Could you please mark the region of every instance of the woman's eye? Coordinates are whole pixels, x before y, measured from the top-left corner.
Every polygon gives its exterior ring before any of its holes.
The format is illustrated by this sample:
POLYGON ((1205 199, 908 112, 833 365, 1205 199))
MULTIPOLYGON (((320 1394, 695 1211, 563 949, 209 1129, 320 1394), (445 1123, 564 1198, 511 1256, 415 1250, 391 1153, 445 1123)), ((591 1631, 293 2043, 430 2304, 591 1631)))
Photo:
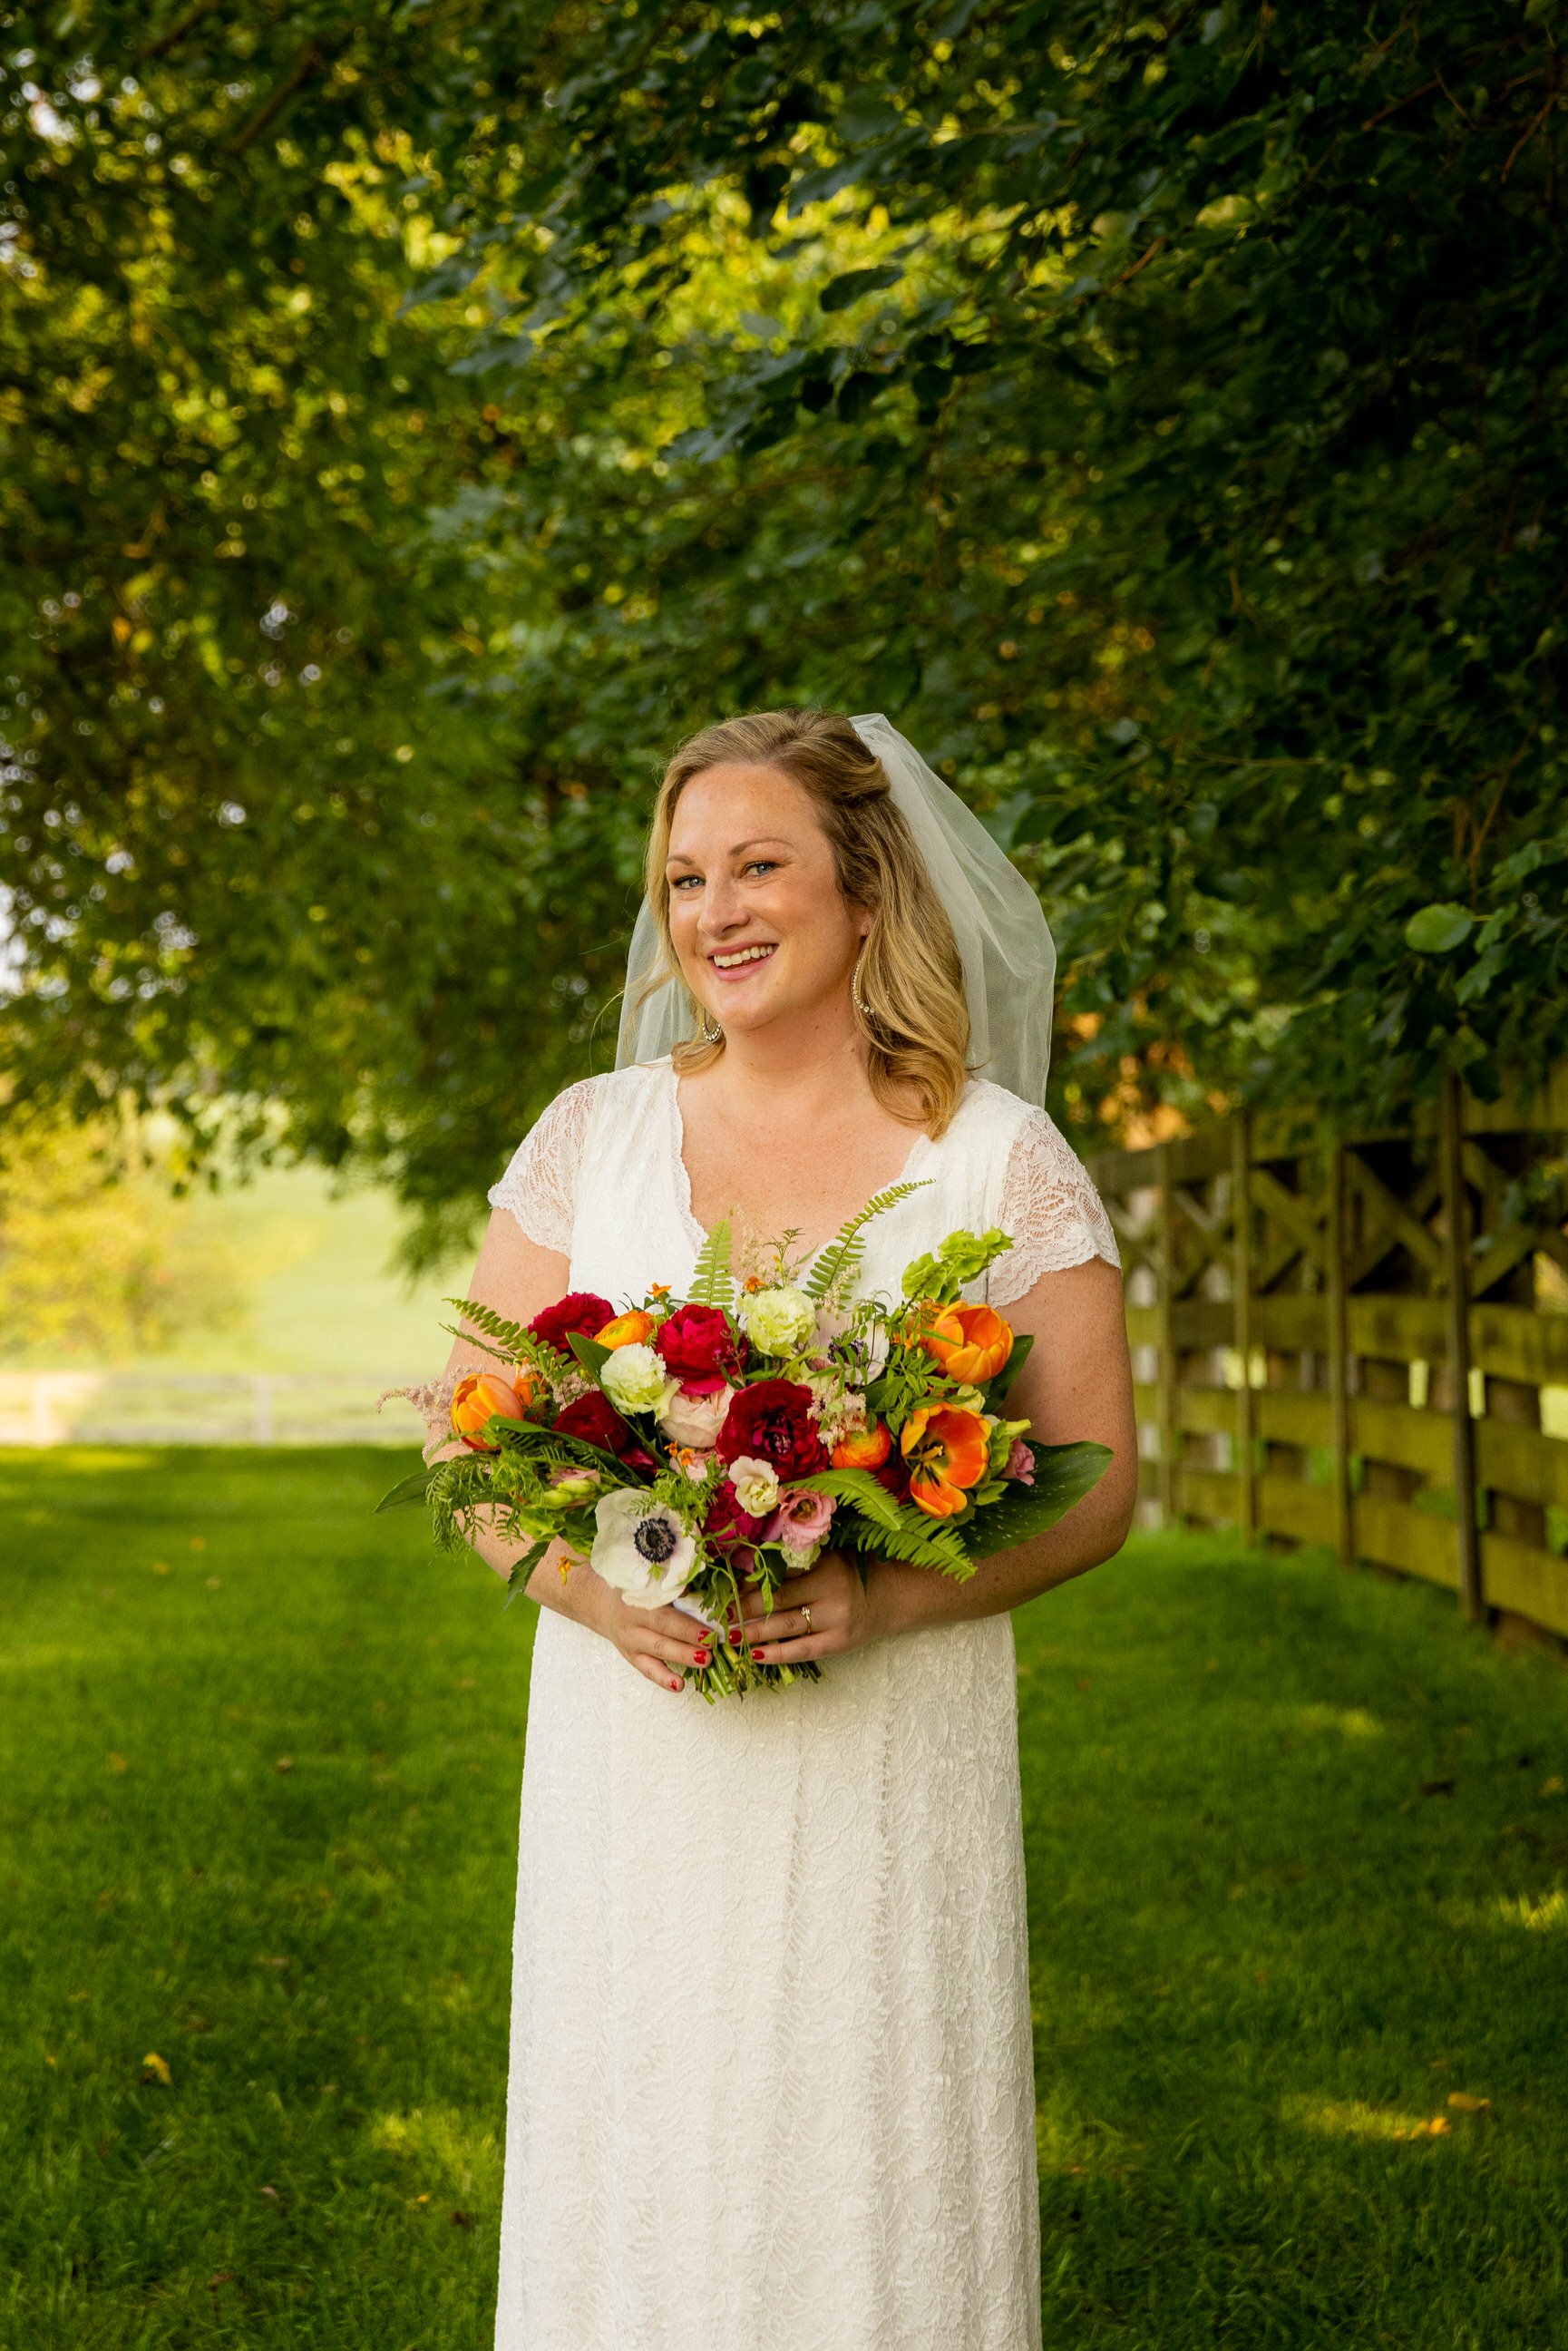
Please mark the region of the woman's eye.
POLYGON ((701 877, 694 873, 690 873, 676 877, 671 884, 672 892, 679 892, 686 888, 688 884, 700 884, 701 877))
POLYGON ((777 869, 777 861, 766 860, 751 861, 747 869, 750 873, 766 873, 777 869))

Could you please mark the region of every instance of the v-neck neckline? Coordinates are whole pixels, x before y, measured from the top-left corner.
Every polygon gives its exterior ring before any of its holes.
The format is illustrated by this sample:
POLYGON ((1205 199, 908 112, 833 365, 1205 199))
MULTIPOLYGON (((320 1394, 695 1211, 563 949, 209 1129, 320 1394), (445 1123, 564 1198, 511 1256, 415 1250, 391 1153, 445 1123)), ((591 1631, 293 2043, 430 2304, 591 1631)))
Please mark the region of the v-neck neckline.
MULTIPOLYGON (((679 1077, 671 1060, 664 1064, 669 1126, 669 1144, 677 1214, 694 1249, 699 1253, 712 1237, 695 1217, 690 1174, 685 1159, 685 1121, 679 1101, 679 1077)), ((919 1130, 900 1172, 891 1180, 894 1185, 914 1181, 925 1155, 936 1147, 934 1140, 925 1130, 919 1130)), ((802 1267, 812 1265, 830 1245, 841 1228, 835 1228, 800 1261, 802 1267)))

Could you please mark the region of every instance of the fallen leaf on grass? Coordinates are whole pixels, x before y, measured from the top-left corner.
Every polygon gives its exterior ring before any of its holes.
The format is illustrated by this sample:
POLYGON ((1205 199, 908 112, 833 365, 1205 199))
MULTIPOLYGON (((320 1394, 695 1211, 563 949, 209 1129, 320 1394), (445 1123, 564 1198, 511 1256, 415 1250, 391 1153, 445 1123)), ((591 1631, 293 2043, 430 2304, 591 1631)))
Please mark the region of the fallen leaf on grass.
POLYGON ((277 1760, 274 1766, 275 1773, 285 1774, 294 1770, 294 1758, 290 1755, 283 1755, 277 1760))
POLYGON ((258 1956, 257 1964, 276 1969, 286 1969, 290 1963, 287 1956, 258 1956))
POLYGON ((455 2210, 450 2216, 450 2225, 465 2229, 472 2228, 474 2222, 474 2214, 455 2210))
POLYGON ((1448 2095, 1447 2105, 1450 2107, 1465 2113, 1476 2113, 1490 2109, 1491 2101, 1457 2090, 1448 2095))
POLYGON ((221 1579, 216 1576, 209 1576, 205 1581, 206 1588, 210 1591, 215 1591, 221 1588, 221 1579))
POLYGON ((108 1759, 110 1769, 116 1773, 125 1773, 130 1768, 128 1760, 124 1755, 118 1753, 110 1753, 108 1759))
POLYGON ((152 1564, 152 1573, 162 1576, 167 1576, 171 1572, 170 1563, 163 1561, 155 1561, 152 1564))
POLYGON ((172 2086, 172 2073, 167 2061, 156 2052, 149 2052, 142 2059, 142 2082, 149 2085, 155 2085, 165 2086, 172 2086))
POLYGON ((199 1552, 204 1551, 207 1546, 205 1537, 201 1535, 193 1535, 189 1540, 189 1546, 192 1551, 199 1552))
POLYGON ((280 2201, 278 2191, 272 2185, 263 2185, 258 2191, 264 2197, 275 2201, 280 2201))

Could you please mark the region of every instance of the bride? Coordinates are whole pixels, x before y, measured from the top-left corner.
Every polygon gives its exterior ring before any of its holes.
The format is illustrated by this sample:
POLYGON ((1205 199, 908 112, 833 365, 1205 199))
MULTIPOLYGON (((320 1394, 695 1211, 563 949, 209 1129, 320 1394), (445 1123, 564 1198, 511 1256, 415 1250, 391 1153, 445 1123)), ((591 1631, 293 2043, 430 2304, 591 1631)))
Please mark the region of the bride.
MULTIPOLYGON (((1042 1442, 1098 1438, 1115 1451, 1104 1479, 1051 1532, 982 1563, 971 1582, 830 1552, 784 1585, 771 1620, 747 1627, 765 1660, 823 1660, 823 1678, 707 1707, 683 1677, 706 1657, 703 1625, 676 1608, 633 1610, 579 1557, 545 1557, 527 1585, 538 1605, 524 1771, 497 2351, 1033 2351, 1041 2339, 1033 2063, 1010 1609, 1108 1558, 1125 1538, 1136 1487, 1135 1447, 1119 1272, 1109 1222, 1082 1167, 1042 1111, 1054 957, 1038 901, 977 822, 886 721, 789 709, 716 723, 677 752, 658 794, 615 1072, 571 1086, 541 1116, 490 1196, 496 1207, 469 1294, 523 1322, 572 1289, 622 1301, 688 1279, 706 1230, 719 1221, 809 1253, 874 1193, 902 1179, 921 1186, 869 1228, 862 1288, 896 1290, 903 1265, 956 1227, 1005 1228, 1015 1243, 977 1288, 1037 1343, 1011 1395, 1042 1442)), ((475 1548, 503 1572, 515 1553, 481 1531, 475 1548)), ((459 1341, 449 1374, 486 1360, 459 1341)))

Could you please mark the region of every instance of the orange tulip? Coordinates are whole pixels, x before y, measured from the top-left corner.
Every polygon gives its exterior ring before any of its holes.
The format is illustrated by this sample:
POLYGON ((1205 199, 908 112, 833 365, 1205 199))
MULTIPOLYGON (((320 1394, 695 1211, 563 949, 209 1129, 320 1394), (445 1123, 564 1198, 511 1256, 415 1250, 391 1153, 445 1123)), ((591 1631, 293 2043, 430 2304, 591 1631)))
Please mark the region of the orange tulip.
POLYGON ((900 1435, 901 1450, 910 1472, 912 1500, 930 1516, 943 1518, 956 1515, 965 1508, 967 1489, 982 1482, 988 1463, 988 1433, 982 1416, 964 1407, 939 1404, 919 1408, 911 1415, 900 1435))
POLYGON ((509 1379, 500 1372, 468 1373, 456 1383, 452 1404, 452 1429, 471 1450, 496 1451, 496 1447, 484 1443, 478 1434, 493 1416, 521 1422, 538 1391, 537 1382, 529 1373, 521 1370, 509 1379))
POLYGON ((886 1461, 893 1447, 891 1432, 885 1423, 874 1421, 863 1427, 847 1432, 836 1442, 831 1450, 831 1463, 834 1468, 875 1470, 886 1461))
POLYGON ((596 1344, 613 1350, 633 1343, 646 1343, 658 1327, 654 1317, 643 1310, 631 1310, 614 1318, 593 1334, 596 1344))
POLYGON ((980 1384, 996 1376, 1007 1364, 1013 1348, 1013 1333, 1009 1324, 988 1305, 960 1302, 944 1309, 921 1335, 922 1344, 948 1375, 960 1383, 980 1384))

